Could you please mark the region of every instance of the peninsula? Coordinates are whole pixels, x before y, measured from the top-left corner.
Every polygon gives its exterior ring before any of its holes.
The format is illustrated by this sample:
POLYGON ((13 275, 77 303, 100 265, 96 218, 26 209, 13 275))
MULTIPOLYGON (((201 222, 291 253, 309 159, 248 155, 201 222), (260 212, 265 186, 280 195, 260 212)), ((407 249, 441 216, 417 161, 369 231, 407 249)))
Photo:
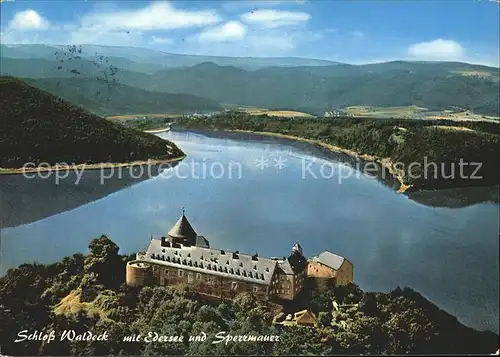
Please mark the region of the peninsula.
POLYGON ((36 167, 44 162, 46 170, 66 169, 70 166, 77 166, 81 168, 92 169, 104 167, 138 165, 149 163, 170 162, 182 159, 185 154, 173 143, 156 136, 114 124, 109 121, 48 93, 29 85, 18 79, 11 77, 0 77, 0 89, 2 93, 0 103, 0 173, 24 173, 23 165, 29 164, 36 167))

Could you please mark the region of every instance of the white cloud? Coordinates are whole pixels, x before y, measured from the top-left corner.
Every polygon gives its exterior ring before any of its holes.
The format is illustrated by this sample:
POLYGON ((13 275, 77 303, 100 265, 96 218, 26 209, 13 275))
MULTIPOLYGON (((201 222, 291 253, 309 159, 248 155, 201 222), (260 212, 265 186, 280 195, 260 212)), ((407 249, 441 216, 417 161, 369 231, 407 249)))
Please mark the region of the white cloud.
POLYGON ((354 37, 357 38, 362 38, 364 37, 364 33, 360 31, 351 31, 349 34, 354 37))
POLYGON ((462 59, 465 55, 465 49, 457 42, 451 40, 439 39, 434 40, 426 42, 422 42, 411 45, 408 49, 408 55, 412 57, 420 59, 439 60, 455 60, 462 59))
POLYGON ((93 28, 101 30, 139 30, 143 31, 156 30, 166 30, 193 27, 199 27, 218 23, 221 19, 215 10, 198 10, 194 11, 188 10, 181 10, 174 8, 169 2, 155 2, 143 8, 136 10, 98 12, 85 15, 81 20, 81 26, 88 28, 93 28))
POLYGON ((217 42, 234 41, 241 40, 245 38, 247 31, 247 27, 240 22, 236 21, 231 21, 219 26, 203 30, 198 36, 198 39, 202 41, 213 41, 217 42))
POLYGON ((173 44, 174 42, 174 40, 172 38, 156 36, 153 35, 151 38, 151 43, 156 44, 173 44))
POLYGON ((236 11, 240 11, 246 8, 268 8, 275 7, 279 6, 283 4, 290 5, 301 5, 307 2, 304 0, 253 0, 255 1, 249 0, 240 0, 236 1, 227 2, 222 4, 222 9, 229 12, 236 11))
POLYGON ((268 28, 274 28, 284 26, 294 25, 306 22, 312 17, 308 14, 304 12, 281 11, 272 9, 261 9, 242 14, 241 19, 245 22, 250 24, 261 25, 268 28))
POLYGON ((50 22, 42 17, 39 13, 29 8, 28 10, 17 12, 7 27, 12 30, 47 30, 50 26, 50 22))

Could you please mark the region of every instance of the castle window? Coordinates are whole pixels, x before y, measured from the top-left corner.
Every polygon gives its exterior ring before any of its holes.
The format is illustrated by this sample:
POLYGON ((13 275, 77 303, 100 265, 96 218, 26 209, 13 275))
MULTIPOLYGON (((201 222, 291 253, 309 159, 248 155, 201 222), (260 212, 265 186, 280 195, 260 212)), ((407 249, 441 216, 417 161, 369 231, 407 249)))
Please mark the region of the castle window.
POLYGON ((165 255, 162 255, 162 260, 165 261, 165 255))
POLYGON ((231 285, 231 289, 233 290, 237 290, 238 286, 237 282, 235 282, 233 281, 231 285))
POLYGON ((266 272, 269 272, 269 268, 267 266, 266 268, 266 272))
POLYGON ((162 252, 165 253, 165 249, 162 249, 162 252))
POLYGON ((230 274, 234 274, 234 269, 232 268, 230 268, 230 274))
POLYGON ((240 275, 240 271, 241 270, 237 269, 236 274, 239 275, 240 275))
POLYGON ((202 268, 203 268, 203 263, 200 262, 199 267, 202 268))
POLYGON ((221 272, 222 272, 222 268, 220 265, 218 271, 221 272))
POLYGON ((246 271, 244 269, 243 274, 244 275, 242 276, 247 277, 246 271))
POLYGON ((228 270, 226 266, 224 269, 225 274, 226 273, 228 273, 228 270))
POLYGON ((207 268, 209 270, 211 270, 211 267, 208 263, 207 268))
POLYGON ((179 277, 183 277, 183 270, 181 269, 178 270, 178 275, 179 277))
POLYGON ((226 261, 226 265, 229 265, 229 261, 230 260, 226 261))
POLYGON ((192 262, 193 261, 189 260, 188 265, 191 266, 192 266, 192 262))
POLYGON ((241 261, 240 263, 240 267, 243 267, 243 263, 241 261))
POLYGON ((257 270, 257 266, 255 264, 253 267, 254 270, 257 270))
POLYGON ((248 273, 250 278, 253 278, 252 272, 250 272, 248 273))
POLYGON ((258 290, 258 286, 253 286, 253 291, 254 293, 258 292, 259 288, 258 290))
POLYGON ((261 274, 261 280, 264 280, 264 276, 265 275, 261 274))
POLYGON ((170 262, 170 258, 168 255, 166 258, 167 262, 170 262))
POLYGON ((178 255, 178 253, 176 249, 174 252, 175 255, 178 255))
POLYGON ((186 261, 184 258, 182 261, 183 266, 184 265, 186 265, 186 261))
POLYGON ((196 261, 194 263, 194 267, 198 267, 198 265, 196 261))
POLYGON ((196 278, 197 280, 201 280, 201 274, 200 273, 196 273, 196 278))
POLYGON ((188 252, 187 257, 191 257, 191 254, 189 253, 188 252))
POLYGON ((202 256, 201 255, 200 260, 204 260, 204 257, 202 256))

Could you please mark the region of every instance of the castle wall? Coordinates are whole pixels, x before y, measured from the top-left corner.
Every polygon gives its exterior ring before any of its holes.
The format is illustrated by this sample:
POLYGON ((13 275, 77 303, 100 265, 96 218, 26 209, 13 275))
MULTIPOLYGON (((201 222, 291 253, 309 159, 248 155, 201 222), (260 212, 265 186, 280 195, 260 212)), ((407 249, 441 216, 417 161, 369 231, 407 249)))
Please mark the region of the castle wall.
POLYGON ((267 298, 267 285, 261 284, 253 284, 249 282, 199 272, 195 272, 179 267, 173 267, 156 264, 152 264, 152 270, 153 278, 156 284, 164 286, 181 284, 185 284, 191 286, 200 294, 222 299, 229 300, 233 299, 237 295, 241 293, 248 292, 253 294, 258 298, 263 299, 267 298))
POLYGON ((278 274, 276 278, 276 283, 272 285, 272 290, 279 298, 289 300, 293 300, 298 293, 303 289, 305 283, 306 275, 306 271, 293 275, 278 274))
POLYGON ((309 262, 308 266, 307 275, 308 277, 313 278, 335 278, 337 275, 337 271, 329 267, 318 262, 309 262))
POLYGON ((344 262, 341 266, 337 272, 336 284, 337 286, 346 285, 353 282, 353 267, 352 263, 347 260, 344 260, 344 262))
POLYGON ((308 270, 307 274, 310 279, 314 282, 316 286, 326 288, 329 286, 339 286, 346 285, 353 282, 353 267, 352 263, 345 259, 343 263, 338 270, 329 267, 318 262, 309 262, 308 270))
POLYGON ((152 274, 152 269, 150 265, 141 261, 132 261, 127 263, 126 268, 126 281, 127 285, 132 286, 138 287, 143 286, 149 284, 152 280, 153 275, 152 274))

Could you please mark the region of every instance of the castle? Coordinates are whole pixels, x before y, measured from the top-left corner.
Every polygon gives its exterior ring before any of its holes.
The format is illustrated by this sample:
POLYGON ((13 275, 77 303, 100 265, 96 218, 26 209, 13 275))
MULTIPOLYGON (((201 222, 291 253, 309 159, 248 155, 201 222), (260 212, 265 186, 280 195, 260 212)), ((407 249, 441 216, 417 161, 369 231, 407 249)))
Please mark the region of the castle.
MULTIPOLYGON (((164 285, 187 284, 192 286, 199 294, 220 299, 232 299, 237 295, 244 292, 249 292, 262 299, 276 298, 287 300, 292 300, 303 290, 308 274, 309 263, 303 255, 299 242, 294 245, 288 258, 264 258, 257 255, 250 255, 210 248, 209 242, 205 237, 197 235, 184 213, 168 233, 167 237, 152 238, 146 250, 138 253, 135 260, 127 263, 126 270, 126 283, 131 286, 140 286, 149 284, 164 285)), ((332 273, 326 278, 332 278, 332 273)), ((321 264, 318 260, 315 264, 321 264)))

